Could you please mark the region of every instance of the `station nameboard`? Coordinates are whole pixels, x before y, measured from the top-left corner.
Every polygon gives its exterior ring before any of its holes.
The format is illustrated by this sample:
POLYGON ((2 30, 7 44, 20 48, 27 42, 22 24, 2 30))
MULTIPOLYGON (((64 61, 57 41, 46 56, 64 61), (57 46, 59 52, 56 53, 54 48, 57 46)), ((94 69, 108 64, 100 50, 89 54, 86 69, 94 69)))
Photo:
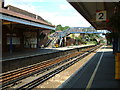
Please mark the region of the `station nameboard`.
POLYGON ((106 11, 105 10, 103 11, 96 11, 96 21, 106 21, 106 11))

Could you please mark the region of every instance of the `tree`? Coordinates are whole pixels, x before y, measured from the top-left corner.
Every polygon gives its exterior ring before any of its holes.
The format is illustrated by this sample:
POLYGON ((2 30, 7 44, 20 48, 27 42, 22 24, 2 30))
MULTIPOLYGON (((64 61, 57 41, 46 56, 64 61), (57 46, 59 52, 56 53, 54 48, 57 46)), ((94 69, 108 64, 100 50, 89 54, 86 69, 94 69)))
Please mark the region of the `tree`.
POLYGON ((62 31, 67 29, 71 27, 68 26, 62 27, 62 25, 57 25, 56 27, 56 31, 62 31))
POLYGON ((62 28, 64 29, 62 30, 65 30, 71 27, 67 26, 66 26, 62 28))
POLYGON ((56 27, 56 31, 62 31, 63 29, 62 25, 57 25, 56 27))

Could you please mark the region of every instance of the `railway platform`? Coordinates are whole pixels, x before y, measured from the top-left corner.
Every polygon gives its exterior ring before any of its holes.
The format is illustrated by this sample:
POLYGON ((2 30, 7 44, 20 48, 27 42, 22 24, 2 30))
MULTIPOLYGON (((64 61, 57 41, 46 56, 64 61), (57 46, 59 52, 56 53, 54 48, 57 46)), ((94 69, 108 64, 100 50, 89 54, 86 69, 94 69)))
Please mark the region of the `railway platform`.
POLYGON ((87 65, 85 65, 77 71, 61 85, 58 88, 58 90, 60 89, 67 88, 71 89, 72 88, 89 89, 103 88, 108 89, 114 88, 116 89, 120 89, 120 82, 119 80, 115 80, 115 55, 114 57, 113 52, 111 48, 112 47, 102 47, 101 49, 97 51, 97 53, 85 64, 87 65))
POLYGON ((30 57, 32 57, 40 55, 48 54, 62 51, 70 50, 78 48, 80 48, 88 46, 92 46, 93 44, 89 45, 85 45, 71 46, 62 47, 56 48, 42 48, 30 50, 31 49, 25 50, 23 52, 23 50, 15 52, 11 53, 13 54, 5 53, 5 55, 3 55, 2 61, 11 60, 23 58, 30 57))
POLYGON ((80 45, 78 46, 71 46, 67 47, 53 48, 45 48, 37 49, 22 51, 17 52, 13 52, 13 54, 12 55, 8 54, 7 56, 7 54, 3 57, 1 61, 2 61, 2 73, 17 69, 31 65, 42 62, 43 61, 49 60, 52 59, 65 55, 78 51, 82 48, 91 47, 96 45, 80 45))

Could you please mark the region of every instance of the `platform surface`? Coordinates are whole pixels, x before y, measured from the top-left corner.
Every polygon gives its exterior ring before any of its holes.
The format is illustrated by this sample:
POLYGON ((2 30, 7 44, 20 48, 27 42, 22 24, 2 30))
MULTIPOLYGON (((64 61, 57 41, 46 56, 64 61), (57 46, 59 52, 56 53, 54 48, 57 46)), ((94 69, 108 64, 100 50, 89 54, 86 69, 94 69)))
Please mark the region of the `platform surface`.
POLYGON ((11 54, 8 52, 9 53, 5 53, 5 55, 3 55, 2 61, 15 59, 20 58, 30 57, 40 55, 48 54, 56 52, 60 52, 61 51, 73 49, 82 47, 94 45, 92 44, 88 45, 82 45, 74 46, 70 46, 55 48, 45 48, 31 49, 18 51, 14 52, 11 54))
POLYGON ((75 73, 67 80, 61 85, 57 88, 59 89, 66 88, 75 88, 88 89, 101 88, 105 89, 103 88, 109 89, 114 88, 118 89, 119 88, 120 90, 120 80, 115 80, 115 58, 112 52, 112 51, 111 47, 105 47, 107 46, 103 47, 98 51, 97 52, 89 61, 85 66, 81 68, 75 73))

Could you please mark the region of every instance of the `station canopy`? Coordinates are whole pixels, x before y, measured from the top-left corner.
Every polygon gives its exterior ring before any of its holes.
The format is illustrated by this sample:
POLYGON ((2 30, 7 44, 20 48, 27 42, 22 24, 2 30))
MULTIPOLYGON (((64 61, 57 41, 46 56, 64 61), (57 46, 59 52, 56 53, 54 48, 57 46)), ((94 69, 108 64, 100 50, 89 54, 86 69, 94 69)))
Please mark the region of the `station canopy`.
POLYGON ((15 25, 20 24, 24 24, 22 25, 30 26, 38 28, 47 29, 51 30, 55 30, 55 26, 51 24, 50 24, 44 20, 41 19, 40 16, 33 14, 24 10, 22 10, 20 9, 9 5, 9 8, 5 7, 6 8, 0 8, 0 19, 1 19, 3 24, 8 24, 8 25, 12 23, 13 24, 17 24, 15 25), (12 9, 14 10, 11 9, 10 11, 10 7, 14 8, 12 9))
POLYGON ((120 2, 117 0, 66 0, 83 16, 95 29, 100 30, 107 30, 112 31, 109 27, 108 23, 110 18, 111 18, 111 17, 117 10, 117 8, 120 4, 120 2))

